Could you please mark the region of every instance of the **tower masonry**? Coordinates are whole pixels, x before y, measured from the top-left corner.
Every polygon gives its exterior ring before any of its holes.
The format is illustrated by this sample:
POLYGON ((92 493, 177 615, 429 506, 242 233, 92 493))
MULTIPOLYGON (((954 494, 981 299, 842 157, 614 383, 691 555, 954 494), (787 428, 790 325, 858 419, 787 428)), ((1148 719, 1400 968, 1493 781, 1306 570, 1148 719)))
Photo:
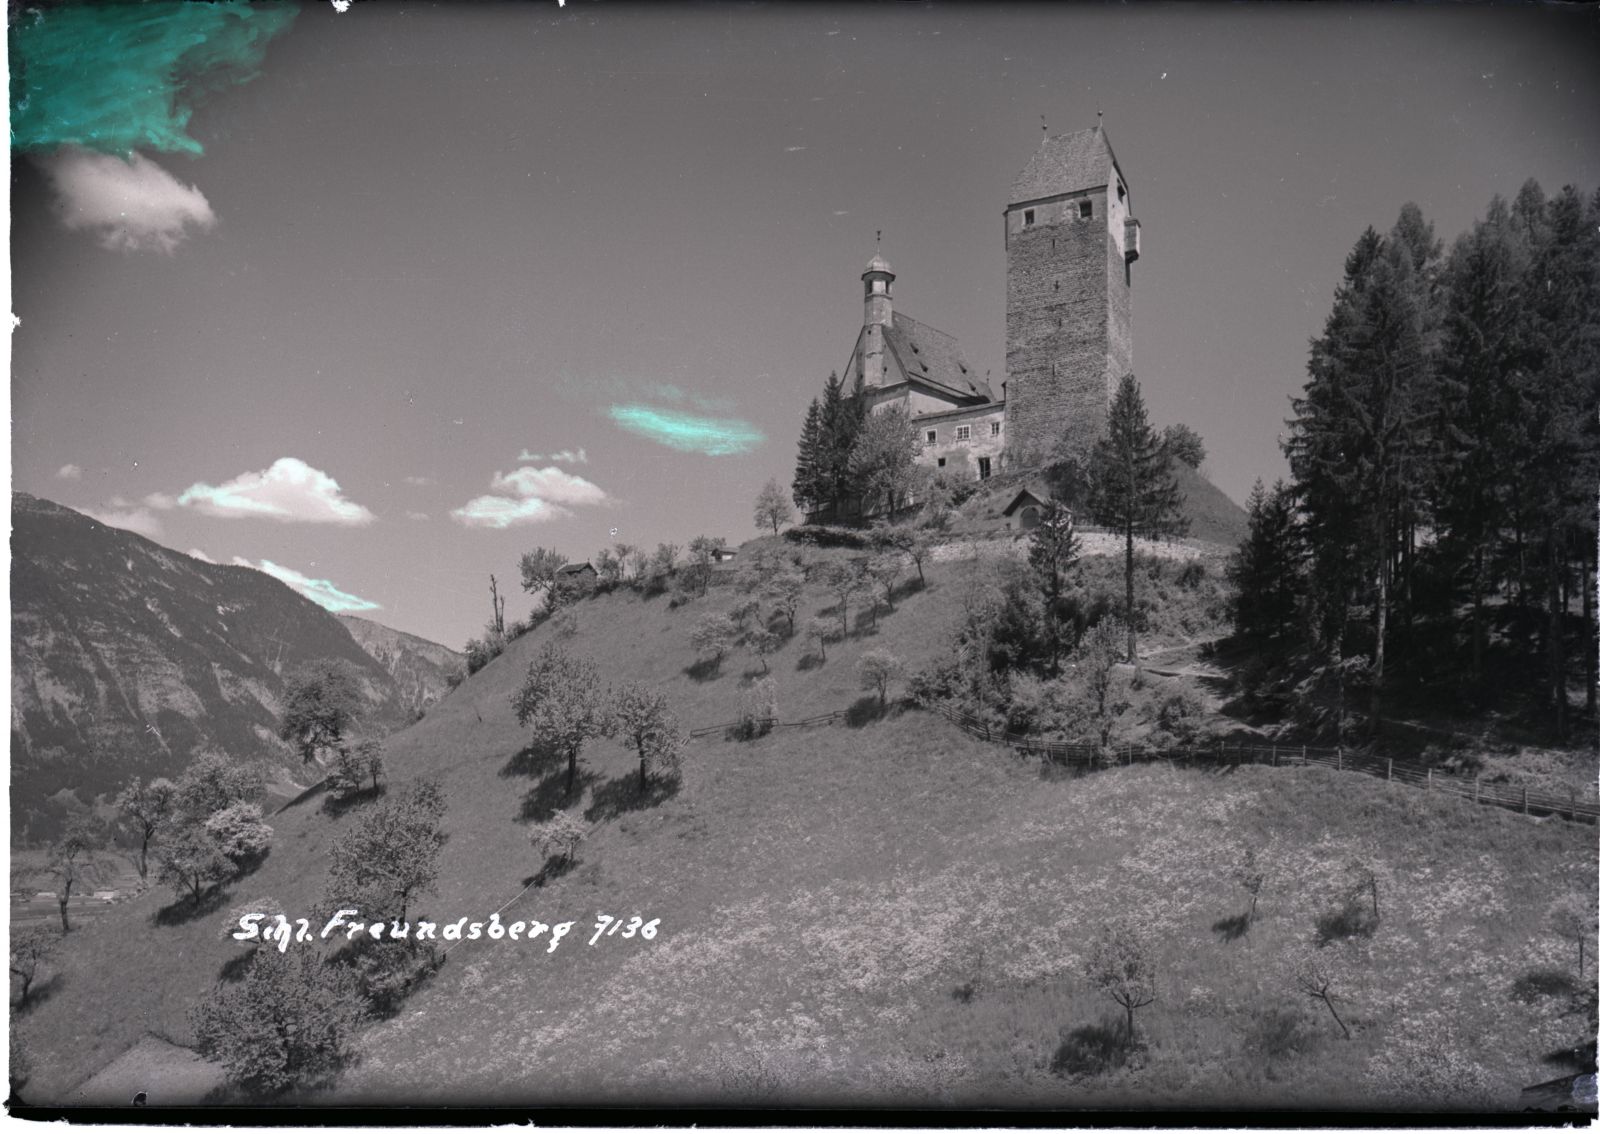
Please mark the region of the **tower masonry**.
POLYGON ((1065 442, 1077 453, 1085 453, 1103 430, 1115 385, 1132 370, 1131 267, 1140 250, 1138 222, 1132 218, 1129 189, 1102 127, 1046 138, 1014 183, 1004 215, 1007 262, 1006 350, 1006 425, 1009 459, 1032 464, 1065 442))

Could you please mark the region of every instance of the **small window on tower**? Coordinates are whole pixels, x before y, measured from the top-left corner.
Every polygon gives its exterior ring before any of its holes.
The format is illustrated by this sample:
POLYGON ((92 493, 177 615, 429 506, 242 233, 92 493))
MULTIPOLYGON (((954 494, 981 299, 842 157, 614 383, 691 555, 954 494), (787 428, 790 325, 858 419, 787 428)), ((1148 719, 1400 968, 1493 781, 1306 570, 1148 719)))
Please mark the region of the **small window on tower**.
POLYGON ((1080 218, 1090 218, 1093 214, 1093 202, 1086 200, 1079 203, 1079 214, 1080 218))
POLYGON ((1001 424, 998 420, 991 422, 991 436, 998 436, 1001 431, 1001 424))
POLYGON ((1024 210, 1023 220, 1025 226, 1032 226, 1035 222, 1035 213, 1033 209, 1024 210))
POLYGON ((937 431, 933 429, 926 430, 925 441, 931 444, 937 442, 937 431))
POLYGON ((1126 195, 1124 186, 1119 181, 1117 189, 1119 202, 1124 201, 1126 195))
POLYGON ((1059 279, 1053 280, 1053 288, 1055 291, 1059 291, 1059 279))

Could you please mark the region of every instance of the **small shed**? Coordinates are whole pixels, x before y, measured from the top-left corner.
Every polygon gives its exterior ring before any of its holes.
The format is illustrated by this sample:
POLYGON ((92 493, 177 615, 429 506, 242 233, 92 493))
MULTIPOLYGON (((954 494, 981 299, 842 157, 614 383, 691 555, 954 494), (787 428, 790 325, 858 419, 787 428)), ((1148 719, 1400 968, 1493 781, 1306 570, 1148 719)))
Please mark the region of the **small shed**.
POLYGON ((737 550, 726 548, 720 548, 714 553, 714 557, 717 562, 729 562, 735 559, 737 555, 737 550))
POLYGON ((1053 498, 1047 490, 1037 485, 1024 485, 1012 498, 1000 514, 1006 519, 1006 529, 1030 530, 1038 525, 1044 510, 1053 498))
POLYGON ((598 571, 589 561, 578 563, 569 563, 558 569, 555 578, 555 586, 565 592, 584 592, 593 590, 598 585, 598 571))

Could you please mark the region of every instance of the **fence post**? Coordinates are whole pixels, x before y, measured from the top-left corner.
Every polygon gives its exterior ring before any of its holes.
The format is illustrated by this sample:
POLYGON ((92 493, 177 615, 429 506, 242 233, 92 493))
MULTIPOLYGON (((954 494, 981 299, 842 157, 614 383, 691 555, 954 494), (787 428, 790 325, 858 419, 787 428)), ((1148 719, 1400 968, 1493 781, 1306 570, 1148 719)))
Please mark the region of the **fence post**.
POLYGON ((1386 772, 1386 780, 1392 780, 1392 757, 1387 759, 1386 772))
POLYGON ((1474 788, 1473 799, 1475 804, 1480 802, 1481 773, 1475 773, 1474 780, 1474 788))
POLYGON ((1528 799, 1528 788, 1524 785, 1523 792, 1523 798, 1522 811, 1524 815, 1529 814, 1528 799))
POLYGON ((1272 764, 1275 768, 1278 762, 1277 755, 1277 747, 1275 743, 1272 746, 1272 764))
POLYGON ((1337 770, 1342 771, 1342 759, 1343 755, 1342 750, 1342 745, 1337 750, 1337 770))
POLYGON ((1432 769, 1431 767, 1427 769, 1427 777, 1425 789, 1431 791, 1432 769))
POLYGON ((1302 766, 1306 766, 1308 762, 1308 757, 1307 755, 1308 751, 1307 746, 1303 744, 1302 747, 1302 766))

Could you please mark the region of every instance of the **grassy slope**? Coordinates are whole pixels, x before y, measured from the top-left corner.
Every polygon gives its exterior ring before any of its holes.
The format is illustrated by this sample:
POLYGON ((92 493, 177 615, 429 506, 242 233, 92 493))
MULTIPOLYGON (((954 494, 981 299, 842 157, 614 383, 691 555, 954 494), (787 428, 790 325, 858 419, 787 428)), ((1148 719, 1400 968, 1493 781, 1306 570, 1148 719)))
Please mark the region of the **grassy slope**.
MULTIPOLYGON (((505 915, 578 922, 556 953, 507 942, 466 942, 398 1017, 368 1032, 340 1099, 725 1099, 742 1090, 800 1097, 1075 1103, 1100 1097, 1157 1104, 1418 1098, 1428 1080, 1457 1093, 1478 1084, 1495 1105, 1515 1106, 1517 1088, 1552 1076, 1536 1056, 1574 1041, 1582 1026, 1507 999, 1511 982, 1529 967, 1568 961, 1539 923, 1556 891, 1594 878, 1594 831, 1515 816, 1327 772, 1249 769, 1227 776, 1141 768, 1056 783, 929 716, 910 714, 857 727, 786 730, 751 744, 701 740, 689 751, 683 791, 653 807, 630 811, 632 764, 621 749, 595 745, 586 792, 602 821, 576 870, 522 896, 505 915), (1131 914, 1160 940, 1161 1000, 1142 1015, 1152 1047, 1146 1067, 1081 1085, 1044 1072, 1060 1028, 1094 1022, 1108 1008, 1075 978, 1088 940, 1104 919, 1131 914), (1387 868, 1385 918, 1345 1013, 1357 1033, 1350 1043, 1292 996, 1285 959, 1289 942, 1305 935, 1347 850, 1370 842, 1387 868), (1227 944, 1210 927, 1243 905, 1229 872, 1241 844, 1271 840, 1281 849, 1255 931, 1227 944), (1278 1002, 1303 1015, 1309 1049, 1286 1075, 1240 1053, 1256 1012, 1278 1002), (657 941, 587 940, 595 913, 663 918, 657 941), (962 1003, 951 989, 981 973, 979 995, 962 1003)), ((427 904, 437 917, 484 916, 521 892, 538 865, 524 839, 523 815, 560 802, 560 770, 529 776, 509 770, 526 741, 506 706, 528 660, 553 629, 541 626, 390 744, 391 775, 440 774, 451 798, 440 890, 427 904)), ((237 948, 220 937, 221 912, 177 928, 152 925, 158 892, 75 934, 59 989, 23 1021, 37 1068, 29 1097, 58 1099, 149 1031, 186 1041, 183 1013, 237 948)), ((581 605, 571 649, 593 656, 609 679, 660 681, 690 725, 732 718, 743 657, 706 683, 687 677, 689 627, 702 609, 729 606, 731 591, 671 612, 664 601, 617 595, 581 605)), ((917 663, 944 649, 956 566, 942 566, 870 636, 831 647, 826 665, 801 671, 798 639, 773 658, 785 720, 844 707, 859 697, 850 667, 864 647, 887 644, 917 663)), ((272 895, 294 912, 319 900, 328 845, 358 812, 334 821, 305 803, 276 818, 275 854, 228 899, 272 895)), ((828 604, 814 595, 802 619, 828 604)))

